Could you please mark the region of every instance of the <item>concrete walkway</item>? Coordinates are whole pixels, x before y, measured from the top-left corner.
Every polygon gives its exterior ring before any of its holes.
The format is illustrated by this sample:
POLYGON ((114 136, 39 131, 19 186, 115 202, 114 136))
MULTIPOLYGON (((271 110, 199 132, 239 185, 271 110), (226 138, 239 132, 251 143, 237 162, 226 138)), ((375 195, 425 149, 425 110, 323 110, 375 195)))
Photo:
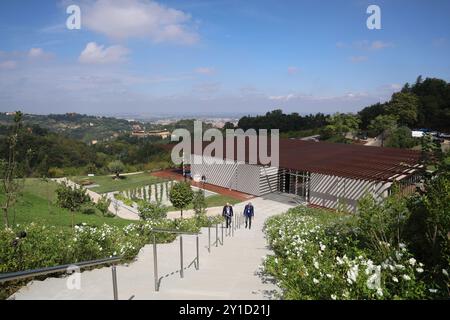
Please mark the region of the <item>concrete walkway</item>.
MULTIPOLYGON (((242 228, 236 230, 233 237, 225 237, 223 246, 211 246, 211 253, 208 253, 208 229, 204 228, 199 238, 200 244, 200 270, 195 270, 194 265, 184 270, 184 279, 180 279, 179 268, 180 264, 179 237, 173 243, 158 245, 158 267, 161 280, 159 293, 154 291, 153 259, 153 245, 146 245, 139 254, 136 261, 128 265, 117 266, 118 287, 119 299, 184 299, 270 299, 277 288, 273 283, 264 283, 263 279, 258 275, 258 271, 264 257, 271 252, 267 248, 262 228, 265 220, 270 216, 284 212, 295 205, 288 202, 283 203, 269 199, 256 198, 251 201, 255 207, 255 219, 251 230, 242 228)), ((107 267, 81 273, 81 290, 69 290, 66 285, 67 278, 49 278, 43 281, 33 281, 15 294, 12 298, 19 299, 113 299, 111 269, 107 267)), ((195 257, 195 236, 183 236, 184 260, 185 268, 195 257)), ((245 203, 241 203, 234 206, 236 214, 241 214, 245 203)), ((215 240, 215 227, 211 232, 211 238, 215 240)))

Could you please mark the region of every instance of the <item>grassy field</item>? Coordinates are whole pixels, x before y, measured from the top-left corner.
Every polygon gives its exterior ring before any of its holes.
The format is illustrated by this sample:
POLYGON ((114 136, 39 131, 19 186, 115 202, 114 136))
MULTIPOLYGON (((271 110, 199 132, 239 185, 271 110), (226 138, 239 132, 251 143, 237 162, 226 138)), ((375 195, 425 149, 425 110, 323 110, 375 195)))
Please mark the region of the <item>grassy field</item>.
POLYGON ((112 176, 97 176, 93 177, 81 176, 71 178, 74 182, 79 183, 84 180, 89 180, 98 185, 98 187, 94 187, 88 188, 98 193, 106 193, 116 191, 123 191, 135 188, 142 187, 153 184, 158 183, 165 181, 163 179, 151 176, 147 173, 134 174, 136 175, 121 176, 123 179, 113 179, 112 176))
MULTIPOLYGON (((70 228, 72 223, 72 213, 68 210, 59 207, 55 204, 56 200, 56 196, 55 191, 57 187, 56 183, 51 181, 45 182, 40 179, 26 179, 23 191, 23 195, 20 199, 10 215, 10 223, 14 223, 14 210, 15 212, 15 224, 21 224, 34 222, 66 228, 70 228)), ((114 217, 104 217, 100 215, 88 215, 76 212, 74 216, 74 220, 75 224, 82 223, 86 223, 90 225, 101 225, 105 223, 111 225, 122 227, 132 223, 132 221, 114 217)), ((4 199, 4 195, 0 194, 0 201, 4 199)), ((3 228, 3 219, 1 219, 0 224, 3 228)))
MULTIPOLYGON (((206 204, 207 208, 213 207, 224 206, 227 202, 233 205, 237 203, 242 202, 241 201, 231 197, 223 195, 217 194, 206 198, 206 204)), ((178 211, 173 206, 169 207, 169 211, 178 211)), ((193 209, 193 208, 192 204, 186 209, 193 209)))

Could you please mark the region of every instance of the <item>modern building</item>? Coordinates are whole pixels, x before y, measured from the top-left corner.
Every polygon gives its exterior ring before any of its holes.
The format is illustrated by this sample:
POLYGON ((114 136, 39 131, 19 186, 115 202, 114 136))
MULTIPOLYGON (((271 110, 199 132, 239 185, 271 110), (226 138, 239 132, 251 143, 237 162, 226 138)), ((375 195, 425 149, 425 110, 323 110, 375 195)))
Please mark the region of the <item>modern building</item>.
POLYGON ((236 157, 230 159, 225 163, 214 163, 213 157, 208 157, 192 152, 190 156, 191 164, 191 173, 194 180, 200 180, 203 175, 208 183, 258 196, 274 192, 279 192, 296 195, 299 199, 311 205, 335 209, 341 206, 346 206, 348 211, 356 211, 358 201, 365 193, 370 193, 377 199, 382 199, 389 194, 395 181, 402 188, 406 189, 420 180, 422 169, 420 162, 421 153, 417 151, 391 148, 385 148, 348 144, 339 144, 285 139, 281 139, 279 146, 279 166, 249 164, 247 153, 245 161, 238 161, 236 157))

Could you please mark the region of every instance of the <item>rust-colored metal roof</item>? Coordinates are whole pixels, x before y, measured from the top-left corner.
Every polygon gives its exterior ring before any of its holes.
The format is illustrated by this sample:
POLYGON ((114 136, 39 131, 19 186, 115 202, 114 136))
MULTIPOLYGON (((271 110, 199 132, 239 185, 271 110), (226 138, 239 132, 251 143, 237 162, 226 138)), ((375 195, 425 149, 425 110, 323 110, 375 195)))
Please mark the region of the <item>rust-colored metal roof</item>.
POLYGON ((393 148, 386 148, 349 144, 340 144, 324 142, 314 142, 298 140, 280 140, 280 167, 285 168, 312 172, 345 177, 356 179, 386 181, 392 181, 396 178, 403 175, 408 175, 412 169, 418 169, 420 161, 421 153, 417 151, 393 148))
MULTIPOLYGON (((393 148, 368 146, 353 144, 343 144, 324 142, 316 142, 293 139, 280 139, 279 148, 279 167, 282 168, 345 177, 349 178, 376 181, 394 181, 396 178, 408 175, 420 168, 420 164, 421 152, 412 150, 393 148)), ((245 163, 249 163, 249 146, 248 139, 246 139, 245 163)), ((234 160, 237 160, 237 145, 235 142, 234 147, 234 160)), ((226 159, 226 147, 224 142, 223 154, 226 159)), ((203 149, 211 143, 203 142, 203 149)), ((268 146, 269 154, 271 148, 269 142, 268 146)), ((196 153, 193 148, 191 153, 196 153)))

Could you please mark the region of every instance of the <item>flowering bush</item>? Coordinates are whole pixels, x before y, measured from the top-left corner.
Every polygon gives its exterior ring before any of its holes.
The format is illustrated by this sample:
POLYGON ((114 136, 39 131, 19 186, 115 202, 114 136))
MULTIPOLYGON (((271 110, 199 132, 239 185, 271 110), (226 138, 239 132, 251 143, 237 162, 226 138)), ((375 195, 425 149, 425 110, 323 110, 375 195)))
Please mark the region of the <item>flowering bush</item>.
POLYGON ((402 244, 394 248, 387 243, 380 243, 389 253, 387 258, 379 259, 380 255, 375 255, 360 243, 355 228, 355 218, 310 208, 298 207, 284 214, 270 218, 266 223, 265 228, 269 243, 275 254, 266 258, 264 265, 266 273, 274 277, 282 290, 281 294, 283 298, 290 299, 420 299, 432 295, 432 291, 427 290, 420 276, 424 272, 423 264, 417 261, 408 251, 406 245, 402 244))
MULTIPOLYGON (((122 228, 105 224, 101 226, 90 226, 85 223, 75 226, 73 230, 69 231, 55 227, 50 227, 33 223, 22 226, 18 225, 13 229, 0 229, 0 273, 13 272, 74 263, 116 256, 121 256, 126 260, 131 260, 135 258, 143 246, 153 241, 155 236, 158 243, 172 242, 176 235, 165 233, 155 233, 151 231, 153 228, 182 230, 183 231, 197 232, 201 226, 197 222, 195 218, 174 220, 163 219, 142 221, 138 223, 130 224, 122 228)), ((18 283, 6 283, 0 285, 0 299, 9 296, 15 288, 24 282, 18 283)))

